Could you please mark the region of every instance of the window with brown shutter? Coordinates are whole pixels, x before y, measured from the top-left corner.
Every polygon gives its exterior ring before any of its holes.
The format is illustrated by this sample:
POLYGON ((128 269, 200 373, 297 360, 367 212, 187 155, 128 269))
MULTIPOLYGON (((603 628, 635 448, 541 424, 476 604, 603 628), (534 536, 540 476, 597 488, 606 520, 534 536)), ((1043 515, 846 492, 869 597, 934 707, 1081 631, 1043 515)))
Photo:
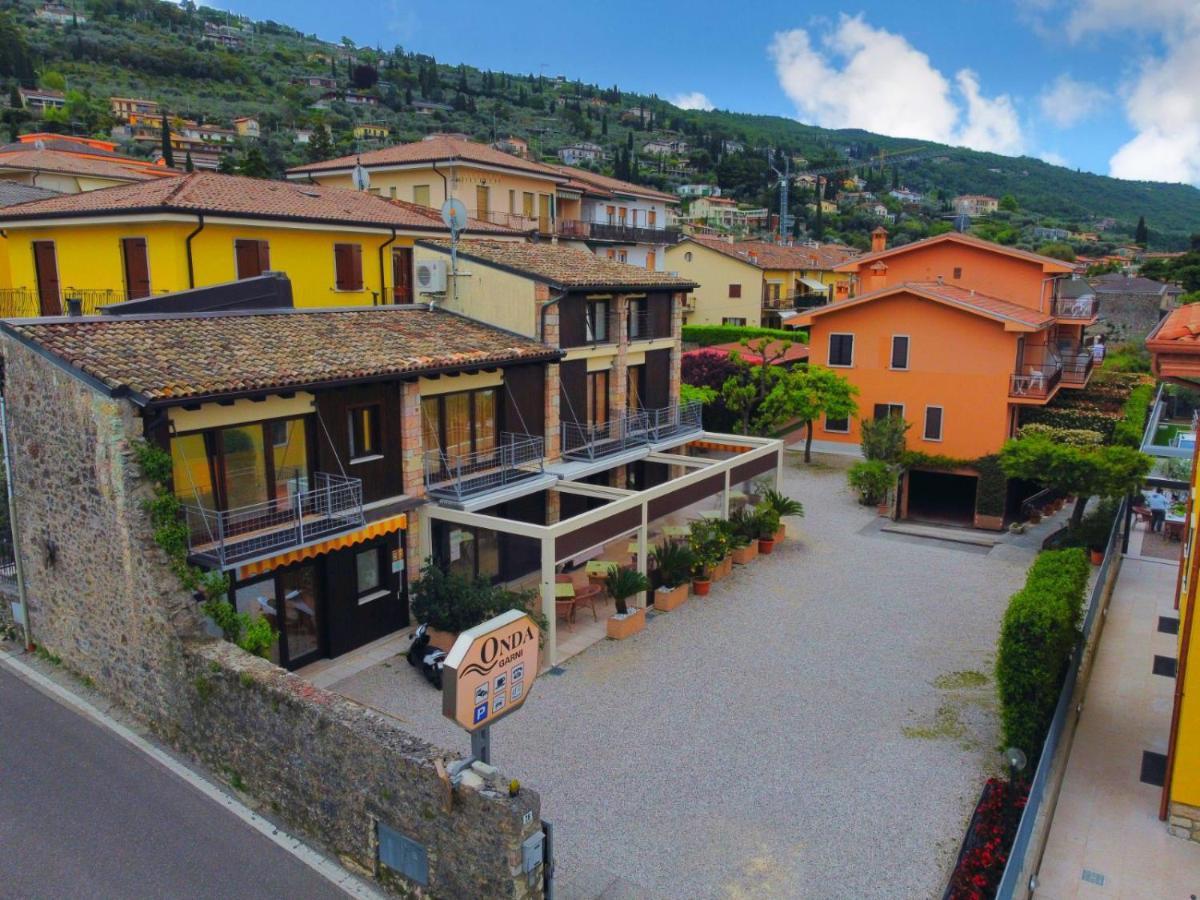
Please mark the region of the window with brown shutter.
POLYGON ((269 242, 260 240, 237 239, 235 243, 235 255, 238 280, 260 276, 270 269, 269 242))
POLYGON ((147 243, 145 238, 122 238, 121 243, 125 276, 127 299, 131 300, 148 297, 151 293, 148 263, 147 243))
POLYGON ((730 284, 728 290, 728 296, 731 298, 740 298, 742 295, 742 286, 739 282, 738 284, 730 284))
POLYGON ((335 289, 341 291, 363 291, 362 259, 361 245, 339 243, 334 245, 335 267, 335 289))

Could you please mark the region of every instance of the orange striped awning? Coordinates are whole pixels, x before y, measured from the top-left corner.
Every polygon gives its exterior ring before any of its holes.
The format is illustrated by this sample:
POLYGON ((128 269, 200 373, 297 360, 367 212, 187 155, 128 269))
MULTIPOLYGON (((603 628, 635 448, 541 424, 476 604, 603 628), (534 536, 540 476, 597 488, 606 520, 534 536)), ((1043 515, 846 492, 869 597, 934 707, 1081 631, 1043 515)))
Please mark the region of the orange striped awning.
POLYGON ((399 514, 369 524, 362 528, 310 545, 292 550, 280 555, 253 562, 238 568, 239 580, 265 573, 286 565, 312 558, 370 540, 407 527, 407 515, 399 514))
POLYGON ((753 444, 732 444, 707 440, 694 440, 688 445, 704 450, 719 452, 730 452, 740 454, 754 448, 753 444))

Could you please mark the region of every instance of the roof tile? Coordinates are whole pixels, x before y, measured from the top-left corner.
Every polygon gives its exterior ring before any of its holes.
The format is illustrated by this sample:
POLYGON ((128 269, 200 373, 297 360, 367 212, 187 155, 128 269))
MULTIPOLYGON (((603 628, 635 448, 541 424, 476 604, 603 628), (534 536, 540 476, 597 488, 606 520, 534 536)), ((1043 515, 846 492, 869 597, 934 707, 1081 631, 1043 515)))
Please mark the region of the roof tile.
POLYGON ((539 174, 557 181, 564 178, 546 165, 518 157, 478 142, 446 135, 435 135, 420 141, 390 146, 362 153, 295 167, 288 170, 288 175, 351 169, 360 163, 366 168, 457 159, 539 174))

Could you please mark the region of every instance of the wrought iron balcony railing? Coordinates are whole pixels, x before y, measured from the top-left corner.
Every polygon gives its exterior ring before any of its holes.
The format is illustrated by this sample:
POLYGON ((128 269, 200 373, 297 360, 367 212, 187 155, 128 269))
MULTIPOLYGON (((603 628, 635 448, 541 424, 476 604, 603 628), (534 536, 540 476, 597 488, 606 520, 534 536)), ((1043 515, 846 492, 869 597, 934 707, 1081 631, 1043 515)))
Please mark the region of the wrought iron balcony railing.
POLYGON ((1074 386, 1082 386, 1086 384, 1095 364, 1091 348, 1083 345, 1077 345, 1062 354, 1062 380, 1064 384, 1074 386))
POLYGON ((506 432, 500 435, 500 442, 496 447, 461 455, 449 454, 437 448, 427 451, 424 456, 424 474, 427 493, 431 496, 445 500, 461 501, 497 490, 542 474, 544 470, 544 438, 506 432))
POLYGON ((272 555, 365 525, 362 498, 362 479, 341 475, 319 472, 313 475, 311 487, 293 491, 286 497, 227 510, 218 510, 195 505, 184 505, 189 541, 189 556, 198 562, 226 569, 254 559, 272 555))
POLYGON ((1096 317, 1099 305, 1098 300, 1092 296, 1082 298, 1060 298, 1052 300, 1051 309, 1052 315, 1060 319, 1083 320, 1090 320, 1096 317))
POLYGON ((650 439, 648 416, 643 412, 617 414, 603 422, 593 424, 573 422, 562 422, 562 455, 569 458, 593 460, 625 451, 648 443, 650 439))
POLYGON ((678 436, 702 430, 702 404, 697 401, 686 401, 668 407, 645 411, 649 439, 653 444, 678 436))

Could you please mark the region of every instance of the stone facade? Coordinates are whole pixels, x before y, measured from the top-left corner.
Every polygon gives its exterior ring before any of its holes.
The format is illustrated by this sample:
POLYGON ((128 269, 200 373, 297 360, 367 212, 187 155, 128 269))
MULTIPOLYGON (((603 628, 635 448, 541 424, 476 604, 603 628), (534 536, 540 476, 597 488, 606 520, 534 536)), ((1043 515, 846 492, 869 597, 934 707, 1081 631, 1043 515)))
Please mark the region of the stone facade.
POLYGON ((521 840, 540 829, 538 796, 527 788, 511 799, 499 775, 474 788, 456 787, 447 811, 447 789, 436 771, 435 758, 453 758, 401 730, 396 721, 320 689, 230 644, 210 638, 195 599, 181 587, 153 536, 143 502, 153 494, 134 461, 133 446, 143 436, 143 420, 128 402, 108 398, 9 337, 0 338, 4 356, 14 490, 21 523, 20 553, 24 564, 33 639, 146 722, 167 741, 211 765, 234 785, 270 807, 286 826, 329 847, 351 868, 376 876, 386 889, 409 896, 526 898, 541 896, 540 878, 531 885, 520 871, 521 840), (428 856, 428 884, 421 885, 379 868, 375 834, 380 822, 423 846, 428 856))
POLYGON ((1173 801, 1169 805, 1168 831, 1171 835, 1200 843, 1200 808, 1173 801))
POLYGON ((1103 334, 1109 347, 1118 343, 1133 342, 1141 344, 1168 309, 1164 308, 1164 297, 1157 294, 1131 293, 1105 293, 1097 294, 1099 305, 1099 322, 1087 329, 1088 334, 1103 334))

